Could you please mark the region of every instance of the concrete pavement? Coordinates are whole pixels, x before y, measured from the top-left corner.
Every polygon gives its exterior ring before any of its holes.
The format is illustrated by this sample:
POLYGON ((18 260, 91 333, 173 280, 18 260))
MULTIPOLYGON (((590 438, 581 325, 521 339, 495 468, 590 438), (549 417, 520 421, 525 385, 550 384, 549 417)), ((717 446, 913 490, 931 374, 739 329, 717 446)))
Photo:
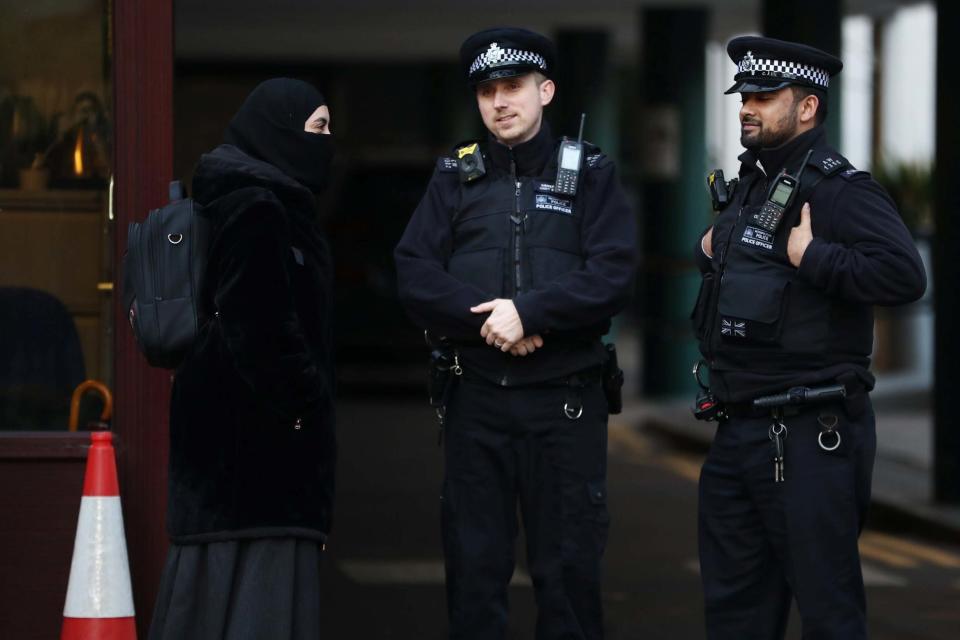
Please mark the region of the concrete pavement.
MULTIPOLYGON (((338 404, 340 460, 334 530, 329 542, 324 585, 327 638, 381 639, 445 638, 446 618, 439 525, 439 490, 443 459, 436 443, 436 423, 421 390, 342 399, 338 404)), ((691 640, 704 637, 696 537, 697 483, 704 445, 695 448, 634 424, 642 407, 632 401, 626 414, 610 418, 608 483, 612 526, 605 560, 604 599, 608 640, 691 640)), ((944 640, 955 637, 960 618, 955 606, 960 592, 960 548, 955 544, 931 544, 915 537, 870 528, 862 537, 861 550, 868 593, 871 636, 875 640, 944 640)), ((510 640, 533 638, 536 610, 520 539, 517 550, 518 566, 510 592, 510 640)), ((799 638, 799 621, 794 614, 788 638, 799 638)))

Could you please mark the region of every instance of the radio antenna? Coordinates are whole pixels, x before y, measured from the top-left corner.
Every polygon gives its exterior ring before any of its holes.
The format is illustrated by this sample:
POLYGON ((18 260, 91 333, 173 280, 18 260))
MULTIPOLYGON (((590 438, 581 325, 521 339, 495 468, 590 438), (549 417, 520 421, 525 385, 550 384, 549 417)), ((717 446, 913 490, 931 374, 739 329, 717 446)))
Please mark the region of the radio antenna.
POLYGON ((581 117, 578 136, 577 142, 582 144, 583 137, 583 133, 585 121, 585 113, 581 113, 581 117))
POLYGON ((799 183, 801 177, 813 153, 814 149, 811 148, 806 155, 801 166, 798 171, 796 178, 799 183))

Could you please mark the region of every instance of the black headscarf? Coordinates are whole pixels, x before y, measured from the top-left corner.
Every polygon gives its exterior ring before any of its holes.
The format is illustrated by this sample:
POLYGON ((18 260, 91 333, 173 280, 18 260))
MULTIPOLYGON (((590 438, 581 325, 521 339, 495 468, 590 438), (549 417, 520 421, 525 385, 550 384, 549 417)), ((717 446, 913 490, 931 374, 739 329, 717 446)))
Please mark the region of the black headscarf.
POLYGON ((324 97, 316 88, 303 81, 286 78, 275 78, 263 82, 250 93, 227 127, 225 141, 252 156, 274 166, 315 193, 321 193, 327 186, 334 149, 331 135, 311 133, 304 130, 306 119, 320 106, 326 104, 324 97))

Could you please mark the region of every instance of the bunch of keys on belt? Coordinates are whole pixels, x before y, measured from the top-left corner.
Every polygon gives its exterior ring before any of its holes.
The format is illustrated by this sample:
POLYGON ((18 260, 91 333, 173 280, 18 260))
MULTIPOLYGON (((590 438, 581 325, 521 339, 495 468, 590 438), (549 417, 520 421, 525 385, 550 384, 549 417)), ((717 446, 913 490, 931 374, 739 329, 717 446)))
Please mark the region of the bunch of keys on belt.
POLYGON ((779 417, 776 417, 770 426, 768 434, 774 445, 774 482, 784 482, 784 442, 788 434, 786 426, 779 417))
MULTIPOLYGON (((838 384, 812 388, 799 386, 790 388, 786 393, 772 395, 756 398, 752 403, 754 407, 772 409, 773 419, 768 434, 774 445, 775 452, 774 461, 775 471, 774 478, 776 482, 784 482, 784 442, 787 436, 787 426, 782 422, 783 408, 789 405, 801 405, 842 399, 847 395, 845 386, 838 384)), ((840 434, 835 430, 837 423, 837 416, 828 414, 821 414, 819 421, 822 429, 818 439, 819 444, 825 451, 831 451, 840 446, 840 434), (824 441, 824 435, 837 437, 833 444, 824 441)))

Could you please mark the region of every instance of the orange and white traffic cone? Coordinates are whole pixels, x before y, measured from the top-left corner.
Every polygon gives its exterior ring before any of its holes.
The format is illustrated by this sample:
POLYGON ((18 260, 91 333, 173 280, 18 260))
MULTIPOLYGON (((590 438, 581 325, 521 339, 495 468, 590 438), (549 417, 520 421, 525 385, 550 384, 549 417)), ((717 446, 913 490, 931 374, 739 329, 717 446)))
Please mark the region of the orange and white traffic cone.
POLYGON ((136 640, 136 634, 133 601, 112 437, 110 432, 93 432, 91 436, 92 444, 88 457, 83 492, 65 606, 61 640, 136 640))

